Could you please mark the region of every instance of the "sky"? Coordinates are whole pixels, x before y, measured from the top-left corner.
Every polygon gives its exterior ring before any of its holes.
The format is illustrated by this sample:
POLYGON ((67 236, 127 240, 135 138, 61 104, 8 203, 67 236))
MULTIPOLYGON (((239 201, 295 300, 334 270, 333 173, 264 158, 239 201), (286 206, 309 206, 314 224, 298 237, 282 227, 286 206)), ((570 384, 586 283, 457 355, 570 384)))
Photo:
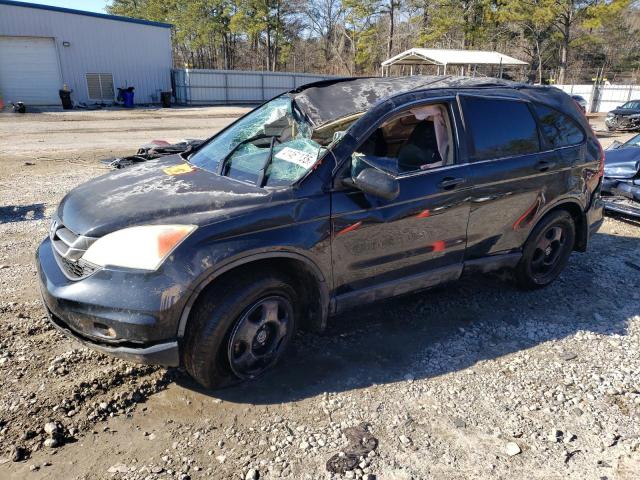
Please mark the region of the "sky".
POLYGON ((54 6, 101 13, 105 13, 105 5, 110 2, 107 0, 23 0, 29 3, 33 3, 54 6))

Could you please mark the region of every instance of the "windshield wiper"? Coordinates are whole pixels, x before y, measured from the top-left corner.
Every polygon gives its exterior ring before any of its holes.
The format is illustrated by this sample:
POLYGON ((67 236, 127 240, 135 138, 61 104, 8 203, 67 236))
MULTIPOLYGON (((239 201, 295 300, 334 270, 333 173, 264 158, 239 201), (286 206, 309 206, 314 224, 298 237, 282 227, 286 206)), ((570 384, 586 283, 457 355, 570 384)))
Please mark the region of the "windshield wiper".
POLYGON ((272 136, 270 144, 269 153, 259 172, 258 173, 258 177, 256 181, 256 185, 261 188, 263 187, 265 182, 266 176, 266 172, 270 164, 272 163, 274 148, 276 142, 280 143, 279 136, 272 136))
POLYGON ((229 160, 238 149, 245 144, 250 143, 257 140, 269 138, 279 137, 279 135, 273 135, 260 134, 250 137, 240 142, 233 147, 221 160, 218 165, 217 174, 222 176, 226 175, 226 171, 227 164, 229 160))

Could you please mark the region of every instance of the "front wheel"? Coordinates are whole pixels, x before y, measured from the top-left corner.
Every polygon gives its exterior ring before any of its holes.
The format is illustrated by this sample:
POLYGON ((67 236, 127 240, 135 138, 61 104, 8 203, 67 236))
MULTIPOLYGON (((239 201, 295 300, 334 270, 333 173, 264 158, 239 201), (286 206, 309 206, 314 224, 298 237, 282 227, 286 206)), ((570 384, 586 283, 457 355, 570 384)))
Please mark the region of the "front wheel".
POLYGON ((555 280, 566 266, 569 257, 574 247, 575 237, 575 225, 573 219, 567 211, 557 211, 544 218, 533 230, 523 249, 523 255, 515 270, 516 279, 520 287, 527 289, 535 289, 547 286, 555 280))
POLYGON ((281 275, 265 273, 251 275, 241 274, 233 278, 227 278, 204 291, 189 320, 183 347, 183 357, 185 368, 196 381, 207 388, 215 388, 228 385, 241 380, 250 380, 258 377, 278 362, 291 342, 296 328, 296 313, 297 296, 288 279, 281 275))

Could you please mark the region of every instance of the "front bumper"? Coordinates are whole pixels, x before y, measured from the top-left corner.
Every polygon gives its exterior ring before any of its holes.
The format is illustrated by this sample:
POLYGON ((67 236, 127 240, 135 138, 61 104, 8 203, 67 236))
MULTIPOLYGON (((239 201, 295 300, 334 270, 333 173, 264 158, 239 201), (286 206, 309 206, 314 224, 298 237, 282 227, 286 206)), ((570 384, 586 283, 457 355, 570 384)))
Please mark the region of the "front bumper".
POLYGON ((617 116, 609 117, 605 117, 605 125, 611 130, 635 130, 640 128, 640 118, 635 117, 630 119, 628 116, 624 116, 616 115, 617 116))
POLYGON ((605 210, 627 216, 636 218, 640 218, 640 181, 632 179, 617 179, 605 178, 603 185, 603 191, 608 195, 603 197, 605 210))
POLYGON ((186 291, 175 285, 166 277, 156 272, 142 280, 140 274, 109 270, 101 270, 87 278, 76 281, 70 280, 64 275, 54 257, 49 238, 41 243, 36 255, 36 261, 43 303, 50 320, 58 330, 86 346, 104 353, 135 362, 168 366, 178 366, 180 362, 177 328, 186 291))

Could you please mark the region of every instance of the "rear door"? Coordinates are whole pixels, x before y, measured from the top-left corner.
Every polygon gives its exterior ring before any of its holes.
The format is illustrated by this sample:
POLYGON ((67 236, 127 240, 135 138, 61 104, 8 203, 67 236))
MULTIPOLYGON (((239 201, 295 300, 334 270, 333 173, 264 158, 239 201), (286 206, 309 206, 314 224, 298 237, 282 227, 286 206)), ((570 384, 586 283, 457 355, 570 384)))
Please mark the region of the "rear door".
POLYGON ((531 106, 527 101, 509 98, 460 95, 459 99, 467 133, 467 140, 470 151, 472 175, 474 182, 471 198, 466 259, 470 260, 519 249, 527 238, 531 223, 539 209, 558 193, 562 182, 557 173, 563 168, 563 163, 553 151, 545 151, 531 106))

